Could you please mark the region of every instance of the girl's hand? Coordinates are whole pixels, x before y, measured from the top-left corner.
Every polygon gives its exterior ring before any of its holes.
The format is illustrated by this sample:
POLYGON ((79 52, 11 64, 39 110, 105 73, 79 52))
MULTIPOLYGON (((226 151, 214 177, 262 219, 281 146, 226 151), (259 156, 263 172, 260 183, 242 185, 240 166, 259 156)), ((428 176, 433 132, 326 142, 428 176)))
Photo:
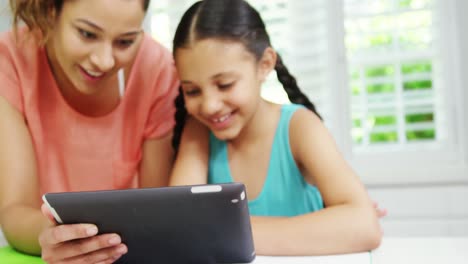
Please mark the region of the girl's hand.
MULTIPOLYGON (((383 218, 383 217, 387 216, 388 212, 387 209, 383 208, 379 208, 379 206, 377 202, 375 201, 373 201, 373 206, 376 211, 376 213, 379 219, 383 218)), ((382 226, 380 226, 380 231, 383 237, 384 233, 382 226)))
POLYGON ((387 209, 383 208, 379 208, 379 206, 377 202, 375 201, 373 201, 373 207, 375 208, 377 216, 379 217, 377 218, 382 218, 386 216, 387 216, 388 212, 387 209))
MULTIPOLYGON (((45 228, 41 233, 39 237, 39 242, 42 249, 42 259, 50 264, 67 263, 73 264, 112 263, 118 259, 127 252, 127 247, 121 243, 121 238, 116 234, 105 234, 97 235, 98 231, 96 225, 88 224, 56 225, 54 220, 55 225, 45 228)), ((41 208, 44 215, 53 221, 53 217, 47 207, 43 204, 41 208)))

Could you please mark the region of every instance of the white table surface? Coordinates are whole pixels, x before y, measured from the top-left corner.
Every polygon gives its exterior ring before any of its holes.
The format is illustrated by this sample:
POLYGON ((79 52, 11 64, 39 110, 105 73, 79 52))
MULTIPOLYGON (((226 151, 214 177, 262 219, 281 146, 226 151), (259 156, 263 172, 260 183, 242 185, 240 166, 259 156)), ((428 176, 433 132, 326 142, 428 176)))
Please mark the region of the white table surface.
POLYGON ((275 257, 261 256, 257 256, 253 263, 254 264, 371 264, 371 253, 367 252, 362 253, 348 254, 344 255, 324 256, 293 257, 275 257))
MULTIPOLYGON (((468 264, 468 237, 384 237, 381 246, 377 249, 369 253, 367 252, 351 254, 328 256, 296 257, 279 257, 257 256, 253 263, 256 264, 407 264, 468 264)), ((6 245, 0 230, 0 247, 6 245)))
POLYGON ((382 242, 381 246, 377 249, 369 253, 368 252, 344 255, 326 256, 300 257, 272 257, 258 256, 253 263, 256 264, 407 264, 468 264, 468 237, 385 237, 382 242))
POLYGON ((383 241, 380 247, 372 252, 372 264, 402 264, 406 263, 417 264, 468 264, 468 237, 388 237, 383 239, 383 241))

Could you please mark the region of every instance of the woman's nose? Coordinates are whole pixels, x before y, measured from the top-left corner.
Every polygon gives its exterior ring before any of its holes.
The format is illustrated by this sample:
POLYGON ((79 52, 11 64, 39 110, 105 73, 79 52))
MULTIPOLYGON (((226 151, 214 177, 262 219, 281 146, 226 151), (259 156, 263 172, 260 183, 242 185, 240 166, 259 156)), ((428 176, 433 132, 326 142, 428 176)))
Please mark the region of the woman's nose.
POLYGON ((106 72, 112 69, 115 65, 115 60, 113 52, 113 48, 111 44, 102 44, 91 54, 90 58, 91 62, 98 70, 102 72, 106 72))

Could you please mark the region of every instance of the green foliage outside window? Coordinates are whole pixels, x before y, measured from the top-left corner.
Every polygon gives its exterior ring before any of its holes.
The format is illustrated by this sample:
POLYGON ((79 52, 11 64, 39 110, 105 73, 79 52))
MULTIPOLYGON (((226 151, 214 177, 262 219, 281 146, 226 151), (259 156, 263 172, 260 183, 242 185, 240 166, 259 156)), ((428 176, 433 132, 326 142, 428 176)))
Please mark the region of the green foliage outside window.
POLYGON ((430 130, 411 131, 407 131, 406 133, 406 137, 408 141, 414 141, 427 140, 431 140, 435 139, 435 133, 436 133, 434 129, 428 129, 430 130))
MULTIPOLYGON (((436 131, 433 127, 435 122, 434 113, 413 113, 417 108, 410 113, 404 108, 402 113, 393 112, 387 115, 378 115, 374 113, 370 105, 379 102, 390 104, 408 100, 415 100, 419 94, 427 96, 427 92, 431 93, 434 84, 432 79, 433 65, 431 59, 416 61, 402 59, 404 61, 392 61, 387 64, 377 65, 351 65, 349 75, 351 94, 354 98, 367 101, 364 112, 354 112, 352 121, 353 129, 352 135, 355 144, 362 144, 366 132, 368 135, 368 143, 397 143, 400 139, 397 131, 400 125, 404 127, 407 141, 435 140, 436 131), (397 114, 403 114, 402 119, 397 114), (391 98, 400 98, 395 101, 391 98), (366 125, 364 131, 363 121, 366 125)), ((346 43, 347 51, 350 56, 388 56, 388 54, 410 54, 417 51, 426 51, 431 49, 432 37, 431 33, 432 17, 431 7, 433 0, 397 0, 395 5, 391 1, 379 0, 368 10, 375 15, 354 18, 345 24, 347 34, 346 43), (381 10, 371 10, 378 5, 381 10)), ((432 104, 420 109, 434 109, 434 105, 432 104)), ((402 106, 392 105, 396 108, 402 106)))
POLYGON ((397 132, 383 132, 381 133, 371 133, 370 136, 370 142, 373 143, 392 143, 398 142, 398 136, 397 132))
POLYGON ((406 123, 412 123, 429 122, 433 122, 434 120, 434 114, 432 113, 428 113, 424 114, 412 114, 406 115, 406 123))
POLYGON ((419 81, 416 81, 404 82, 403 85, 404 90, 418 90, 431 89, 432 87, 432 81, 430 80, 423 80, 419 81))

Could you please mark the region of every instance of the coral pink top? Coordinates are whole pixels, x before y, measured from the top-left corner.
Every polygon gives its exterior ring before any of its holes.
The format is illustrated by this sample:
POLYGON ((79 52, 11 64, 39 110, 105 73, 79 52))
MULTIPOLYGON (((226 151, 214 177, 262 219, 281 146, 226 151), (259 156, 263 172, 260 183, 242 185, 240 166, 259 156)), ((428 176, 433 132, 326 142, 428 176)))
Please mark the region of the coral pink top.
POLYGON ((146 35, 144 36, 133 67, 129 76, 125 90, 125 94, 117 107, 110 113, 101 117, 91 117, 80 114, 68 105, 62 96, 49 66, 45 51, 33 37, 23 38, 27 32, 21 29, 18 33, 18 41, 14 41, 14 34, 10 32, 0 34, 0 95, 4 98, 15 108, 23 114, 33 141, 37 161, 41 195, 46 192, 70 191, 129 188, 138 186, 137 174, 142 155, 142 143, 147 139, 157 138, 167 134, 174 126, 174 99, 177 94, 178 80, 170 52, 146 35))

